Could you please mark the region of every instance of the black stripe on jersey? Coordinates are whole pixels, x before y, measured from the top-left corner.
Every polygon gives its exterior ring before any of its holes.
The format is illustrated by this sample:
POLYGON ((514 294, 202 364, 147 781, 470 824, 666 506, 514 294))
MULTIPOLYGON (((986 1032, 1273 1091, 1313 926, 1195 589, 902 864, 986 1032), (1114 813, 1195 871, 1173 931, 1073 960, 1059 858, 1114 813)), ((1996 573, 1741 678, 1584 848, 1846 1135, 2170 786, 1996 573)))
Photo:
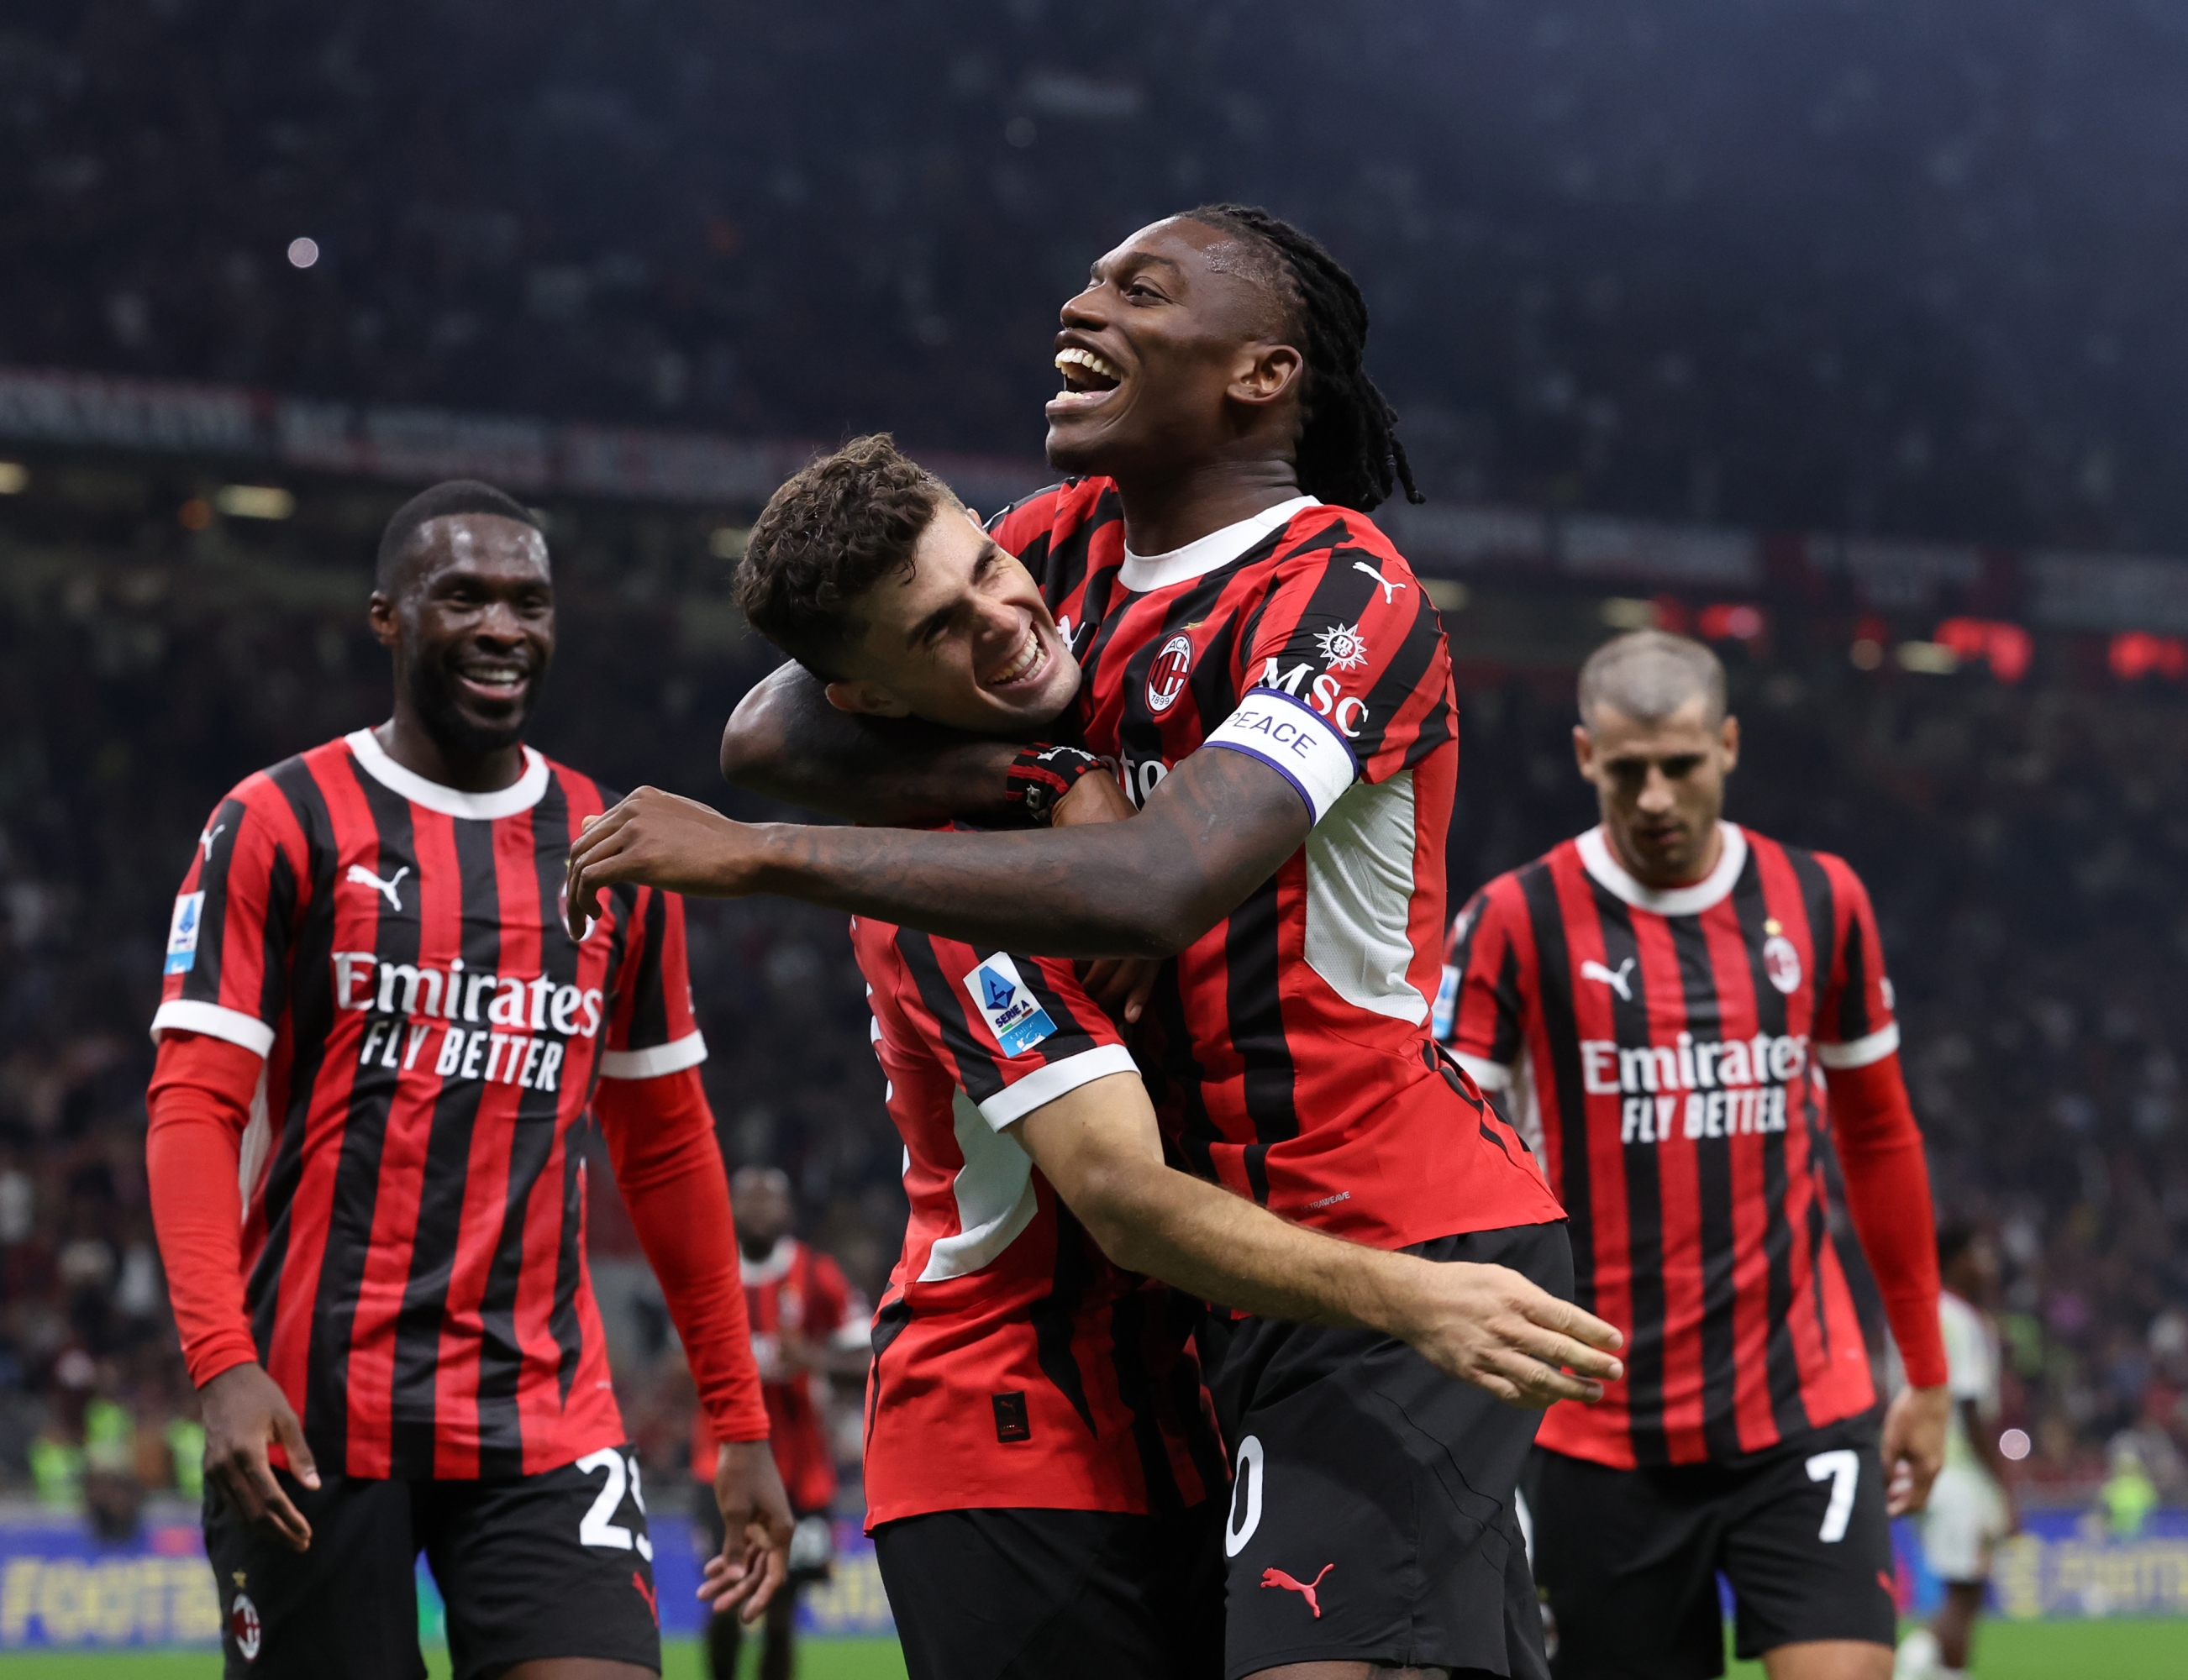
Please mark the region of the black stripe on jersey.
POLYGON ((1520 1057, 1524 1046, 1522 1006, 1520 993, 1520 963, 1517 945, 1508 941, 1494 986, 1494 995, 1497 1006, 1497 1021, 1490 1058, 1504 1066, 1511 1066, 1520 1057))
MULTIPOLYGON (((1693 1141, 1703 1299, 1700 1328, 1704 1438, 1711 1457, 1721 1461, 1737 1456, 1741 1450, 1737 1427, 1736 1243, 1729 1138, 1704 1136, 1693 1141)), ((1664 917, 1678 962, 1686 1029, 1696 1040, 1721 1036, 1725 1012, 1717 989, 1706 931, 1697 916, 1664 917)), ((1756 874, 1751 854, 1742 881, 1756 874)))
MULTIPOLYGON (((1831 1245, 1826 1215, 1828 1190, 1824 1160, 1824 1118, 1815 1101, 1816 1087, 1812 1075, 1806 1084, 1809 1097, 1801 1118, 1807 1129, 1812 1191, 1805 1235, 1808 1242, 1812 1303, 1826 1366, 1836 1356, 1830 1339, 1830 1322, 1824 1298, 1825 1256, 1831 1245)), ((1810 853, 1789 848, 1781 849, 1798 882, 1809 924, 1810 948, 1819 966, 1819 973, 1805 978, 1813 995, 1819 997, 1831 970, 1824 954, 1833 950, 1836 924, 1836 894, 1830 876, 1810 853)))
MULTIPOLYGON (((1535 1069, 1536 1077, 1554 1080, 1561 1173, 1557 1193, 1565 1208, 1576 1261, 1574 1302, 1587 1311, 1596 1305, 1592 1264, 1595 1240, 1585 1096, 1578 1075, 1577 1031, 1572 1003, 1573 970, 1554 882, 1548 867, 1538 860, 1520 871, 1516 878, 1536 946, 1543 1026, 1551 1047, 1548 1068, 1535 1069)), ((1631 1376, 1632 1353, 1626 1354, 1631 1376)))
POLYGON ((1050 1192, 1055 1222, 1055 1248, 1050 1292, 1029 1305, 1028 1316, 1035 1333, 1037 1363, 1052 1386, 1068 1401, 1091 1436, 1099 1436, 1074 1350, 1074 1319, 1092 1278, 1091 1241, 1063 1199, 1051 1189, 1050 1192))
MULTIPOLYGON (((645 901, 645 934, 635 972, 620 980, 617 988, 633 999, 625 1038, 626 1046, 646 1048, 663 1045, 668 1039, 668 1001, 663 976, 668 917, 667 895, 654 888, 631 888, 631 899, 624 907, 625 920, 629 919, 640 896, 645 901)), ((553 893, 542 900, 544 905, 556 904, 561 889, 559 878, 553 893)), ((563 808, 567 812, 567 795, 563 796, 563 808)))
MULTIPOLYGON (((1666 1304, 1663 1271, 1665 1241, 1661 1142, 1652 1147, 1620 1147, 1625 1193, 1629 1296, 1633 1322, 1626 1358, 1633 1445, 1641 1465, 1667 1463, 1670 1457, 1666 1423, 1666 1304)), ((1632 1002, 1610 992, 1615 1038, 1621 1046, 1647 1046, 1655 1042, 1648 1006, 1649 978, 1627 906, 1589 877, 1582 877, 1600 926, 1605 966, 1616 972, 1629 960, 1634 963, 1632 1002)), ((1554 980, 1545 967, 1541 989, 1544 1003, 1571 997, 1576 981, 1570 948, 1560 941, 1560 973, 1554 980)), ((1580 1065, 1576 1027, 1568 1010, 1565 1036, 1554 1054, 1562 1077, 1580 1065)), ((1577 1130, 1580 1179, 1590 1180, 1585 1118, 1577 1130)), ((1575 1089, 1573 1114, 1584 1117, 1586 1098, 1575 1089)), ((1548 871, 1544 871, 1544 894, 1555 903, 1548 871)), ((1570 1156, 1564 1181, 1569 1187, 1576 1178, 1570 1156)), ((1591 1256, 1600 1234, 1591 1232, 1591 1256)), ((1560 1104, 1565 1100, 1561 1076, 1560 1104)))
POLYGON ((911 1322, 913 1313, 907 1299, 901 1296, 894 1300, 884 1299, 875 1315, 869 1338, 872 1367, 868 1386, 866 1427, 867 1436, 871 1438, 880 1404, 885 1374, 884 1356, 911 1322))
POLYGON ((1205 1494, 1218 1497, 1228 1491, 1229 1465, 1223 1441, 1210 1410, 1198 1351, 1198 1334, 1208 1322, 1210 1310, 1202 1302, 1173 1288, 1165 1291, 1160 1323, 1164 1349, 1176 1350, 1170 1365, 1170 1390, 1174 1416, 1181 1421, 1186 1445, 1205 1494))
POLYGON ((1222 1141, 1221 1131, 1211 1120, 1205 1102, 1205 1072, 1194 1054, 1174 961, 1164 963, 1143 1018, 1158 1030, 1153 1034, 1143 1034, 1136 1054, 1159 1113, 1175 1103, 1177 1164, 1203 1178, 1215 1181, 1211 1145, 1222 1141))
MULTIPOLYGON (((1814 947, 1818 971, 1811 981, 1819 999, 1835 973, 1843 974, 1836 1012, 1836 1036, 1840 1042, 1851 1042, 1868 1035, 1875 1028, 1869 1006, 1870 975, 1882 967, 1881 955, 1869 952, 1862 919, 1849 910, 1842 948, 1826 958, 1824 946, 1814 947)), ((1805 852, 1799 856, 1828 881, 1828 872, 1805 852)))
MULTIPOLYGON (((1785 1133, 1762 1133, 1767 1304, 1766 1377, 1774 1423, 1780 1439, 1789 1439, 1810 1427, 1802 1394, 1802 1378, 1790 1320, 1794 1299, 1790 1264, 1794 1235, 1786 1216, 1788 1183, 1785 1133)), ((1757 861, 1751 856, 1732 895, 1757 1003, 1757 1032, 1777 1038, 1788 1032, 1787 999, 1768 978, 1762 960, 1768 911, 1757 861)))
MULTIPOLYGON (((200 910, 198 946, 192 967, 184 975, 180 995, 186 1000, 218 1004, 228 908, 229 866, 240 825, 249 818, 249 807, 231 796, 223 800, 209 822, 208 832, 217 829, 209 849, 200 843, 203 854, 197 880, 206 895, 200 910)), ((273 1020, 279 1017, 262 1016, 262 1019, 273 1020)))
MULTIPOLYGON (((286 1261, 294 1232, 294 1199, 302 1178, 304 1144, 312 1097, 322 1068, 331 1029, 332 995, 325 986, 304 986, 290 999, 291 1063, 288 1070, 288 1098, 283 1113, 268 1116, 276 1132, 263 1200, 268 1228, 264 1246, 247 1282, 246 1299, 261 1358, 269 1356, 286 1261)), ((309 905, 283 959, 294 974, 325 974, 330 972, 334 922, 335 865, 339 851, 332 837, 332 818, 320 787, 301 758, 296 757, 267 772, 308 842, 307 856, 313 873, 309 905)), ((308 1410, 305 1423, 314 1454, 334 1464, 342 1463, 347 1445, 340 1431, 328 1432, 308 1410)))
POLYGON ((1230 916, 1225 926, 1226 1005, 1230 1040, 1242 1063, 1242 1098, 1258 1140, 1243 1149, 1242 1162, 1254 1198, 1266 1206, 1270 1195, 1265 1160, 1269 1146, 1297 1136, 1300 1131, 1295 1101, 1296 1069, 1283 1023, 1280 984, 1280 883, 1291 865, 1260 883, 1230 916))
MULTIPOLYGON (((1166 755, 1160 719, 1148 708, 1146 695, 1148 675, 1167 641, 1184 627, 1210 619, 1220 605, 1225 589, 1241 562, 1234 562, 1197 578, 1164 606, 1159 627, 1143 637, 1126 664, 1119 730, 1120 755, 1137 764, 1163 760, 1166 755)), ((1237 634, 1236 624, 1225 624, 1207 650, 1194 654, 1188 682, 1204 734, 1227 716, 1236 702, 1230 675, 1230 637, 1237 634)), ((1128 606, 1103 623, 1103 643, 1129 614, 1128 606)), ((1130 786, 1126 790, 1136 804, 1141 800, 1142 788, 1130 786)))
MULTIPOLYGON (((440 1341, 464 1206, 471 1140, 487 1083, 482 1080, 448 1079, 436 1095, 420 1181, 409 1274, 393 1328, 391 1475, 428 1478, 434 1474, 437 1371, 440 1341)), ((502 972, 501 917, 491 822, 460 820, 450 824, 460 884, 463 953, 467 977, 502 972)), ((473 1027, 465 1010, 458 1018, 473 1027)))
MULTIPOLYGON (((322 1419, 330 1437, 347 1446, 349 1370, 354 1320, 374 1229, 387 1125, 401 1072, 381 1066, 378 1055, 352 1069, 351 1092, 336 1164, 311 1329, 307 1378, 307 1413, 322 1419)), ((330 774, 352 775, 377 834, 374 871, 386 878, 406 866, 414 882, 420 873, 409 803, 366 773, 352 757, 346 754, 330 767, 330 774)), ((416 964, 420 952, 422 909, 414 892, 409 913, 391 912, 375 898, 373 951, 382 962, 416 964)))
MULTIPOLYGON (((1145 1356, 1145 1339, 1148 1333, 1146 1291, 1134 1288, 1112 1303, 1109 1316, 1113 1345, 1112 1363, 1120 1400, 1131 1414, 1131 1434, 1141 1465, 1150 1513, 1168 1515, 1183 1508, 1183 1497, 1175 1476, 1155 1408, 1155 1390, 1145 1356)), ((1182 1423, 1188 1414, 1179 1414, 1182 1423)))
MULTIPOLYGON (((482 1330, 477 1391, 482 1478, 523 1474, 523 1440, 517 1397, 523 1360, 515 1314, 523 1260, 526 1212, 532 1194, 554 1153, 562 1095, 559 1091, 517 1088, 517 1110, 511 1131, 502 1221, 479 1306, 482 1330)), ((533 866, 541 924, 539 973, 560 986, 574 984, 578 973, 579 949, 556 924, 569 821, 567 789, 555 775, 530 814, 533 866)), ((559 1187, 563 1209, 556 1258, 558 1281, 574 1273, 578 1213, 575 1171, 567 1161, 559 1187)), ((646 956, 654 960, 652 997, 658 1000, 658 952, 667 919, 665 897, 652 890, 646 956)), ((557 1335, 561 1395, 566 1401, 581 1352, 574 1322, 566 1327, 570 1339, 557 1335)), ((641 1045, 661 1042, 666 1021, 654 1023, 652 1037, 640 1039, 634 1015, 630 1036, 641 1045)))

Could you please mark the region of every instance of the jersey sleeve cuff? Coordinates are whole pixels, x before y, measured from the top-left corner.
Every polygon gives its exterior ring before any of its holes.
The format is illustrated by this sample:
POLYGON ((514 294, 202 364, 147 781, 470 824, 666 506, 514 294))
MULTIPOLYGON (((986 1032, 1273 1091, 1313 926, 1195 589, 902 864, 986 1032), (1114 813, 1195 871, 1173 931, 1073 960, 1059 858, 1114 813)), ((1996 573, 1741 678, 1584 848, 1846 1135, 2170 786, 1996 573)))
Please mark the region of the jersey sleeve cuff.
POLYGON ((166 1030, 178 1030, 195 1033, 234 1043, 263 1057, 269 1054, 275 1037, 274 1029, 255 1017, 223 1006, 199 1001, 172 1000, 161 1004, 150 1024, 150 1036, 156 1045, 166 1030))
POLYGON ((1898 1051, 1900 1041, 1899 1027, 1894 1021, 1879 1030, 1847 1042, 1818 1042, 1813 1048, 1814 1060, 1826 1069, 1858 1068, 1870 1065, 1898 1051))
POLYGON ((1488 1058, 1454 1050, 1451 1053, 1480 1089, 1485 1091, 1509 1091, 1514 1082, 1513 1071, 1509 1067, 1488 1058))
POLYGON ((1305 702, 1281 689, 1259 687, 1249 691, 1232 714, 1206 736, 1203 746, 1232 750, 1264 763, 1286 778, 1307 805, 1311 823, 1317 824, 1359 775, 1359 764, 1351 745, 1334 724, 1305 702))
POLYGON ((1138 1073, 1130 1051, 1122 1045, 1104 1045, 1047 1064, 978 1104, 983 1117, 997 1132, 1036 1109, 1093 1080, 1118 1073, 1138 1073))
POLYGON ((606 1051, 601 1057, 600 1072, 603 1079, 645 1080, 668 1075, 698 1065, 708 1057, 702 1034, 696 1031, 665 1044, 646 1048, 606 1051))

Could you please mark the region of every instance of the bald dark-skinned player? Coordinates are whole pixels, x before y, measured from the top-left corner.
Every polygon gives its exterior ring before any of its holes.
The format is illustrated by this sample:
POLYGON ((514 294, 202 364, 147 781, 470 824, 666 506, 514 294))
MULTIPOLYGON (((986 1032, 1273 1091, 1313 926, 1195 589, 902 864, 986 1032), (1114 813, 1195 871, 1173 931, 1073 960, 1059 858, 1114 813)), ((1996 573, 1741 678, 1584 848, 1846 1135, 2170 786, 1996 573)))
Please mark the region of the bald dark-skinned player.
MULTIPOLYGON (((1365 514, 1407 478, 1390 411, 1362 365, 1368 317, 1356 285, 1322 246, 1261 211, 1214 205, 1146 227, 1102 257, 1063 313, 1054 357, 1066 386, 1048 406, 1050 463, 1074 476, 998 517, 993 540, 1039 582, 1042 600, 1001 639, 986 591, 1008 587, 1012 569, 987 565, 920 629, 983 695, 985 741, 846 710, 813 668, 787 668, 732 723, 725 769, 809 805, 883 821, 1005 810, 1061 792, 1043 727, 1058 713, 1142 809, 1131 820, 1024 834, 740 826, 694 803, 641 791, 589 832, 574 857, 573 907, 604 883, 640 879, 708 894, 777 891, 994 951, 1102 958, 1176 956, 1147 1004, 1137 1058, 1176 1160, 1287 1219, 1351 1241, 1474 1267, 1499 1297, 1460 1383, 1389 1335, 1218 1311, 1207 1322, 1210 1381, 1238 1474, 1227 1532, 1226 1673, 1314 1680, 1401 1674, 1540 1675, 1544 1660, 1513 1493, 1532 1416, 1481 1401, 1483 1392, 1527 1406, 1597 1395, 1616 1337, 1569 1305, 1561 1215, 1529 1158, 1427 1032, 1444 903, 1443 852, 1457 777, 1457 721, 1441 629, 1405 561, 1365 514), (1546 1326, 1559 1332, 1578 1377, 1532 1356, 1546 1326), (1084 677, 1051 693, 1074 655, 1084 677)), ((1065 800, 1098 794, 1104 779, 1087 774, 1065 800)))
POLYGON ((636 1680, 660 1670, 658 1630, 642 1488, 614 1397, 584 1258, 578 1128, 596 1115, 638 1233, 661 1283, 722 1446, 715 1483, 730 1540, 711 1582, 723 1602, 757 1615, 781 1580, 790 1525, 747 1328, 728 1189, 697 1068, 706 1049, 691 1017, 680 901, 649 887, 606 895, 591 924, 567 931, 559 900, 568 844, 608 796, 521 741, 555 647, 555 600, 546 541, 524 507, 487 485, 459 480, 414 498, 386 527, 368 617, 393 660, 393 717, 250 776, 216 805, 194 848, 167 939, 147 1155, 152 1207, 186 1359, 200 1393, 207 1437, 205 1519, 231 1677, 420 1677, 414 1565, 422 1549, 444 1597, 456 1675, 533 1680, 636 1680))

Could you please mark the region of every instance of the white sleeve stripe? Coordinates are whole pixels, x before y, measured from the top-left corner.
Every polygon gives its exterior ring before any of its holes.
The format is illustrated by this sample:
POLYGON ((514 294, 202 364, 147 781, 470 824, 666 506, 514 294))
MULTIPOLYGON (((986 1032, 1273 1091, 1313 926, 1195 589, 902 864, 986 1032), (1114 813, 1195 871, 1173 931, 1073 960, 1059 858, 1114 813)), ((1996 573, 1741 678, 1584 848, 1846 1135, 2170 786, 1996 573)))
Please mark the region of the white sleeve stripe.
POLYGON ((256 1017, 223 1006, 199 1001, 177 1000, 161 1003, 150 1024, 150 1035, 156 1045, 166 1030, 189 1031, 234 1043, 263 1057, 269 1053, 275 1038, 274 1029, 256 1017))
POLYGON ((1825 1068, 1852 1068, 1872 1064, 1897 1051, 1900 1044, 1899 1029, 1896 1020, 1878 1030, 1852 1041, 1838 1043, 1818 1041, 1813 1051, 1817 1062, 1825 1068))
POLYGON ((599 1068, 603 1079, 640 1080, 661 1077, 698 1065, 706 1059, 708 1052, 702 1033, 695 1032, 665 1044, 641 1049, 603 1051, 599 1068))
POLYGON ((1512 1068, 1487 1058, 1454 1051, 1451 1053, 1478 1086, 1484 1091, 1507 1091, 1514 1086, 1514 1078, 1512 1068))
POLYGON ((1203 744, 1232 750, 1266 764, 1289 781, 1308 807, 1311 822, 1318 823, 1360 775, 1356 755, 1341 731, 1305 702, 1279 688, 1258 687, 1249 691, 1232 713, 1208 735, 1203 744))
POLYGON ((1138 1071, 1129 1049, 1123 1046, 1108 1044, 1046 1064, 978 1104, 984 1119, 997 1131, 1076 1089, 1110 1074, 1138 1071))

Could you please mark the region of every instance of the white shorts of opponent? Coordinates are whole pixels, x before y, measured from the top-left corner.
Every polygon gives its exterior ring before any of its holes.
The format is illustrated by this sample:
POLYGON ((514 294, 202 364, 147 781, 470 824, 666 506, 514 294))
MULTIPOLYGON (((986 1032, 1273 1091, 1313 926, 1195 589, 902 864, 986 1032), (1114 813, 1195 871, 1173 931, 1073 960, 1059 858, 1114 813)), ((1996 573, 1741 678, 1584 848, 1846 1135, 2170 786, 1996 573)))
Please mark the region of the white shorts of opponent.
POLYGON ((1994 1480, 1981 1469, 1965 1465, 1948 1465, 1938 1474, 1920 1524, 1926 1559, 1932 1576, 1947 1584, 1982 1581, 1988 1576, 1993 1547, 2007 1533, 2008 1521, 2005 1497, 1994 1480))

